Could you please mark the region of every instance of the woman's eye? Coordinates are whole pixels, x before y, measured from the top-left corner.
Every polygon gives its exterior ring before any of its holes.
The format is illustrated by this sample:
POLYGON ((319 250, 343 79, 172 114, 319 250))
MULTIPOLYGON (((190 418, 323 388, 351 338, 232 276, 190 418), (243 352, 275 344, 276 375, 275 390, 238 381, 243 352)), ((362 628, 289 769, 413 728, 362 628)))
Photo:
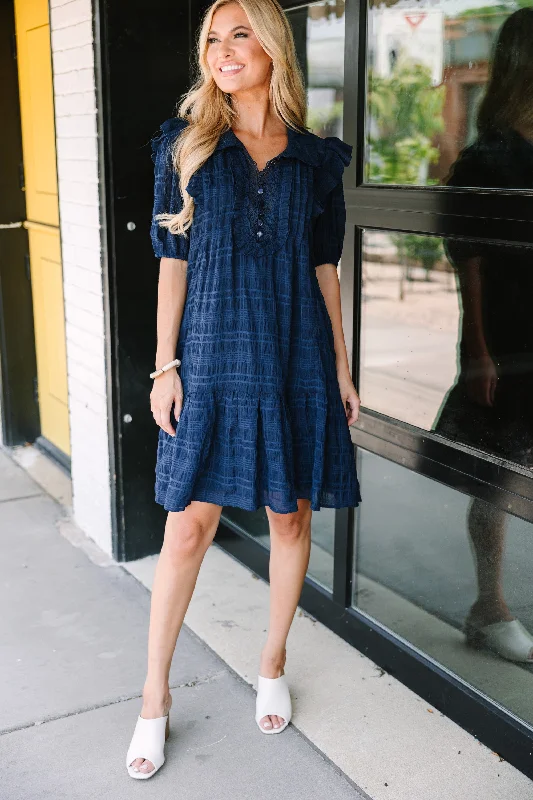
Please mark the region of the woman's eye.
MULTIPOLYGON (((239 36, 243 36, 246 38, 248 38, 248 34, 244 32, 239 32, 235 34, 235 37, 239 36)), ((215 41, 216 41, 216 37, 208 37, 207 42, 209 44, 210 44, 215 41)))

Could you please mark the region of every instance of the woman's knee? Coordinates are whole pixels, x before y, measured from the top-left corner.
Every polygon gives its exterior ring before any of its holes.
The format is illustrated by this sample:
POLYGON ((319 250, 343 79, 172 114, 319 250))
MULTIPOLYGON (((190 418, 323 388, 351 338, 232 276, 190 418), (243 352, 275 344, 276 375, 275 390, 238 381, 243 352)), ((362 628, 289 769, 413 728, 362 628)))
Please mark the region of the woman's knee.
POLYGON ((164 537, 164 546, 171 557, 181 560, 185 558, 196 556, 205 551, 212 541, 216 532, 218 522, 212 518, 210 514, 204 515, 188 512, 186 508, 185 512, 169 512, 164 537))
POLYGON ((473 539, 480 538, 483 540, 495 535, 503 533, 506 521, 506 513, 489 503, 478 498, 473 498, 470 503, 467 516, 469 532, 473 539))
POLYGON ((285 539, 296 539, 309 535, 312 512, 310 506, 299 507, 298 511, 285 514, 270 512, 269 517, 271 532, 285 539))

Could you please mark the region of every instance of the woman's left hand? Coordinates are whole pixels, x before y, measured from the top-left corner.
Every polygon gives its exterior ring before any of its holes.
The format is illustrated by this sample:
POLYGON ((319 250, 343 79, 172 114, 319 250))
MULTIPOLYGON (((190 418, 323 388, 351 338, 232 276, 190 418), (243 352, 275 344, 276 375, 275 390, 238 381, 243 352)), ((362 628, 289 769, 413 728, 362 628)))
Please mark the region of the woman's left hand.
POLYGON ((359 419, 360 399, 351 379, 349 372, 341 371, 337 373, 340 391, 344 406, 348 425, 352 425, 359 419))

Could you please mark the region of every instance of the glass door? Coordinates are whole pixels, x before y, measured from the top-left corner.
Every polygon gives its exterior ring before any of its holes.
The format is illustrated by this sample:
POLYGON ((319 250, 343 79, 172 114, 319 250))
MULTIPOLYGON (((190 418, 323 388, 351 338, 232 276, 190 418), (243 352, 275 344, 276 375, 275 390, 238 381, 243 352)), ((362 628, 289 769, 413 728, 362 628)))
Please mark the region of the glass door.
POLYGON ((533 332, 530 283, 533 279, 533 2, 485 5, 470 0, 375 3, 348 5, 347 50, 345 125, 347 140, 357 142, 358 158, 349 176, 349 217, 353 227, 354 306, 359 308, 356 358, 363 412, 354 434, 360 468, 363 501, 355 522, 351 607, 377 624, 384 636, 396 637, 413 656, 422 659, 519 725, 525 736, 533 735, 529 693, 533 686, 533 604, 529 577, 533 563, 533 332))

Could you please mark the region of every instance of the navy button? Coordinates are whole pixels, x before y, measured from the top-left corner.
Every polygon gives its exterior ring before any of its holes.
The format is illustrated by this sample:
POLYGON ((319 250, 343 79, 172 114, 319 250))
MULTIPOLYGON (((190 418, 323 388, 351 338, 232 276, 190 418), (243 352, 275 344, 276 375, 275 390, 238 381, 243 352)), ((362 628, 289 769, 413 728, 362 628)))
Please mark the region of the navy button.
POLYGON ((262 231, 257 231, 257 237, 261 237, 263 235, 262 231))
POLYGON ((259 219, 258 221, 258 225, 261 226, 263 225, 263 221, 259 219))
POLYGON ((262 194, 263 192, 263 188, 261 187, 259 188, 258 188, 257 192, 258 194, 262 194))

